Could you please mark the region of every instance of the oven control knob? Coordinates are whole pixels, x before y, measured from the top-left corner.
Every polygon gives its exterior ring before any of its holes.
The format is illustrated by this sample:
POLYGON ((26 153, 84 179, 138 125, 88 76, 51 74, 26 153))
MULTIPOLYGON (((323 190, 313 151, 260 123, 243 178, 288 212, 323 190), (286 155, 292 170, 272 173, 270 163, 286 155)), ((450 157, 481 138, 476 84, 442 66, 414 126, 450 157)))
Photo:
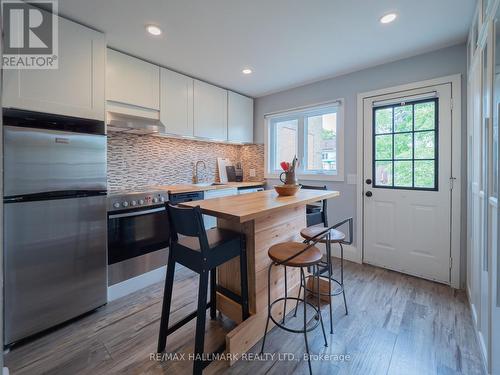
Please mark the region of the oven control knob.
POLYGON ((135 200, 133 200, 130 202, 131 206, 136 206, 137 205, 137 201, 135 200))
POLYGON ((157 203, 158 202, 158 198, 155 197, 152 199, 153 203, 157 203))
POLYGON ((139 205, 143 205, 144 204, 144 200, 142 199, 141 199, 138 201, 139 205))
POLYGON ((119 208, 120 207, 120 203, 119 202, 115 202, 113 205, 114 208, 119 208))
POLYGON ((125 200, 122 204, 123 207, 128 207, 129 203, 126 201, 125 200))
POLYGON ((160 202, 165 202, 165 199, 162 195, 160 198, 160 202))

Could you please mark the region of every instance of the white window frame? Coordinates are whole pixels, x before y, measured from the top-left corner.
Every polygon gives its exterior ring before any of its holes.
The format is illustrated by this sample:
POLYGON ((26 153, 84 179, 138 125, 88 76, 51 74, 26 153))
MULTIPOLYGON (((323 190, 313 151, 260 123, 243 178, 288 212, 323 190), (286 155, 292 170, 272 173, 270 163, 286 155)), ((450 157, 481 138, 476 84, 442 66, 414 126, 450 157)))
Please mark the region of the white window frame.
POLYGON ((265 115, 265 137, 264 141, 265 147, 265 178, 272 179, 279 178, 281 171, 272 169, 272 159, 274 145, 272 141, 273 137, 271 133, 275 129, 270 125, 277 120, 284 121, 296 118, 297 114, 303 115, 299 118, 297 148, 298 146, 298 157, 300 161, 300 167, 297 174, 298 178, 302 180, 337 181, 344 181, 344 99, 337 99, 337 100, 306 106, 268 114, 265 115), (307 172, 302 169, 305 164, 307 151, 306 131, 304 122, 304 115, 313 115, 332 108, 336 107, 337 118, 336 141, 336 173, 327 172, 323 170, 319 171, 311 171, 307 172))

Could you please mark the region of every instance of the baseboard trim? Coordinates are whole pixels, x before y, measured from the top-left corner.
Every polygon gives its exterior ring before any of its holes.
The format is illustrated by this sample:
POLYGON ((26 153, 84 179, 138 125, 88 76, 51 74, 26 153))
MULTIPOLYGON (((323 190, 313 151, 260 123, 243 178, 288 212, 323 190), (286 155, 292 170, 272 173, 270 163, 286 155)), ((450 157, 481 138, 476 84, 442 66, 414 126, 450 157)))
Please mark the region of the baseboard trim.
POLYGON ((476 311, 473 304, 471 302, 471 292, 468 284, 466 284, 466 292, 467 300, 469 305, 471 317, 473 322, 473 327, 475 335, 476 342, 479 348, 481 355, 482 363, 485 374, 490 374, 488 370, 488 365, 486 353, 486 348, 484 344, 484 340, 482 339, 482 335, 479 331, 477 327, 478 322, 477 315, 476 311))
MULTIPOLYGON (((362 263, 361 257, 356 247, 352 245, 343 245, 344 253, 344 259, 350 261, 360 264, 362 263)), ((333 244, 332 247, 332 256, 338 258, 340 258, 340 246, 333 244)), ((325 254, 326 253, 326 249, 325 244, 322 244, 318 243, 317 245, 320 250, 325 254)))

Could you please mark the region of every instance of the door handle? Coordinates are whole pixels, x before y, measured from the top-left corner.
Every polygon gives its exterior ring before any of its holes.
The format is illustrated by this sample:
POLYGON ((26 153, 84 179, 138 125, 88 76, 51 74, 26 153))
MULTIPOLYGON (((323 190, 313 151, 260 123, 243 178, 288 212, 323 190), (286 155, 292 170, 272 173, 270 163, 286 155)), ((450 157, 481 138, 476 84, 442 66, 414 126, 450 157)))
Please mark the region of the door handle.
POLYGON ((374 194, 370 191, 368 191, 364 194, 368 197, 370 197, 374 194))
POLYGON ((369 178, 365 180, 366 184, 371 184, 372 182, 373 181, 369 178))

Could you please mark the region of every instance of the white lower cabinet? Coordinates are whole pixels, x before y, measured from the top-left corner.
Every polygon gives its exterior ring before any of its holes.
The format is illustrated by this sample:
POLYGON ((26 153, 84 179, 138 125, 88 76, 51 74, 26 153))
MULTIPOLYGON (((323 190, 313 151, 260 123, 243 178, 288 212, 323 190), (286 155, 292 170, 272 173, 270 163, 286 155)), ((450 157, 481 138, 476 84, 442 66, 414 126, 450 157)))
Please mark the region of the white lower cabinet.
POLYGON ((194 80, 194 136, 204 138, 223 141, 227 141, 227 90, 223 89, 198 80, 194 80))
POLYGON ((189 77, 161 67, 160 76, 160 121, 165 128, 165 133, 170 134, 184 136, 193 136, 193 89, 194 79, 189 77))
MULTIPOLYGON (((204 194, 204 199, 208 199, 221 197, 237 195, 239 190, 236 188, 228 188, 226 189, 221 189, 205 191, 204 194)), ((204 224, 206 229, 216 228, 217 224, 217 220, 215 216, 203 215, 204 224)))
POLYGON ((100 120, 104 120, 104 104, 105 58, 106 50, 104 34, 59 17, 59 34, 58 69, 49 70, 11 69, 3 70, 3 99, 2 107, 7 108, 16 108, 40 112, 100 120))

